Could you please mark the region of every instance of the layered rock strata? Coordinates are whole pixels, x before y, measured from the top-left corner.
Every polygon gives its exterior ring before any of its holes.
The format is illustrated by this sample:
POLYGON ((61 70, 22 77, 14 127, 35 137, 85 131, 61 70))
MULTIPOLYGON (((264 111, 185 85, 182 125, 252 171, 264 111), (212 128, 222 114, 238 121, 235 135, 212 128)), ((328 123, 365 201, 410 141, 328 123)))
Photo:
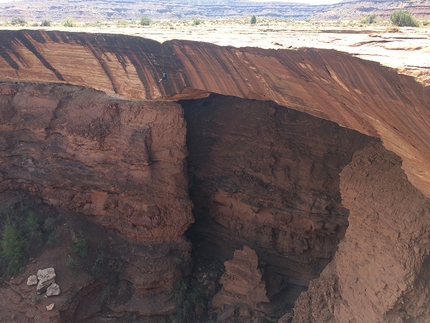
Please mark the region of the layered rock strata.
POLYGON ((1 31, 0 54, 0 71, 3 79, 18 81, 57 82, 90 87, 112 94, 133 98, 158 100, 201 97, 211 92, 251 99, 271 100, 281 105, 338 123, 343 126, 382 139, 385 147, 402 158, 405 171, 411 183, 426 195, 430 196, 430 177, 425 175, 430 166, 430 148, 427 139, 430 135, 428 124, 430 100, 429 91, 411 77, 400 75, 394 70, 373 62, 365 61, 331 50, 268 50, 253 48, 220 47, 212 44, 183 41, 166 42, 162 45, 157 42, 130 36, 117 35, 33 31, 1 31), (168 74, 167 82, 157 83, 163 72, 168 74))
MULTIPOLYGON (((231 102, 201 101, 207 115, 198 116, 208 129, 200 129, 202 144, 195 155, 199 162, 190 166, 194 181, 197 220, 196 231, 208 241, 220 243, 219 256, 231 258, 232 251, 251 241, 263 265, 302 285, 315 276, 332 256, 346 226, 348 208, 351 212, 350 225, 335 259, 296 304, 296 322, 373 322, 427 321, 429 316, 425 306, 428 294, 427 259, 428 208, 426 196, 430 197, 429 91, 424 85, 389 68, 330 50, 266 50, 255 48, 220 47, 208 44, 174 41, 163 44, 143 39, 125 36, 33 31, 1 31, 0 36, 0 70, 2 79, 12 83, 1 83, 1 153, 2 191, 24 189, 42 196, 47 203, 92 217, 94 221, 115 230, 139 244, 143 254, 156 262, 135 261, 160 274, 163 258, 152 255, 151 243, 157 243, 168 254, 173 253, 166 281, 156 274, 157 288, 165 288, 160 304, 167 304, 167 283, 187 272, 189 250, 181 237, 192 221, 185 166, 185 125, 180 106, 168 101, 206 97, 212 92, 243 98, 262 100, 263 108, 249 104, 249 109, 233 110, 231 102), (382 140, 384 147, 398 155, 402 161, 376 148, 364 148, 344 171, 340 183, 343 201, 340 200, 338 174, 350 160, 352 154, 370 143, 332 123, 314 119, 289 110, 285 107, 305 112, 382 140), (168 74, 167 82, 157 82, 164 71, 168 74), (205 222, 212 231, 200 229, 205 222), (222 241, 232 236, 232 244, 222 241), (65 84, 85 87, 72 89, 65 84), (311 264, 323 264, 316 269, 311 264), (102 91, 116 98, 88 88, 102 91)), ((141 303, 161 316, 174 309, 171 303, 162 310, 151 302, 147 282, 153 280, 147 270, 141 270, 146 280, 139 287, 147 302, 135 301, 133 306, 119 304, 116 310, 135 310, 141 303)), ((94 286, 76 295, 77 305, 63 312, 71 321, 76 314, 81 320, 94 319, 78 304, 94 291, 94 286)))
POLYGON ((241 250, 236 250, 234 254, 233 259, 224 263, 226 271, 221 278, 220 282, 223 286, 220 292, 212 299, 211 306, 217 308, 226 305, 245 305, 251 308, 257 308, 262 303, 269 303, 269 298, 267 297, 266 284, 263 278, 263 271, 258 268, 258 258, 256 252, 246 246, 241 250))
MULTIPOLYGON (((135 101, 113 98, 94 90, 63 85, 0 83, 0 154, 1 194, 16 191, 30 192, 30 198, 50 205, 66 216, 79 218, 83 213, 91 221, 120 234, 119 242, 100 238, 101 234, 85 228, 87 237, 98 236, 100 241, 91 240, 95 248, 101 244, 111 244, 117 255, 121 255, 120 272, 110 282, 87 277, 74 285, 68 281, 61 284, 63 290, 67 290, 62 301, 56 304, 50 315, 42 315, 38 322, 61 318, 62 322, 87 321, 106 308, 120 316, 130 312, 145 316, 170 314, 176 307, 169 297, 168 290, 173 282, 189 275, 191 263, 191 246, 182 236, 193 220, 191 212, 192 204, 188 197, 188 182, 186 174, 186 156, 185 137, 186 131, 182 108, 177 103, 135 101), (107 287, 123 289, 126 296, 111 297, 106 291, 107 287), (112 297, 112 303, 100 305, 100 298, 112 297)), ((55 260, 51 263, 65 265, 68 249, 55 260)), ((30 315, 31 310, 23 309, 23 313, 30 315)), ((97 321, 103 321, 103 314, 97 321)))
POLYGON ((430 228, 429 199, 410 184, 401 168, 401 162, 398 157, 377 144, 366 147, 355 154, 352 162, 341 173, 341 190, 343 204, 350 209, 349 221, 350 225, 334 259, 321 274, 320 278, 311 282, 309 290, 301 295, 296 304, 294 322, 300 323, 317 322, 352 322, 356 323, 373 322, 393 323, 398 322, 428 322, 430 317, 428 305, 430 292, 428 283, 430 276, 429 267, 430 243, 428 232, 430 228))
POLYGON ((348 210, 341 205, 339 189, 339 172, 349 163, 353 153, 366 145, 372 139, 356 132, 342 128, 331 122, 319 119, 269 102, 247 100, 213 95, 206 99, 182 102, 188 126, 187 143, 190 152, 188 157, 189 171, 192 182, 190 196, 195 205, 193 212, 197 221, 192 230, 196 241, 206 253, 210 252, 222 262, 232 258, 233 252, 247 244, 256 251, 262 265, 275 272, 284 275, 286 280, 295 284, 306 286, 309 280, 316 277, 331 259, 348 225, 348 210))
POLYGON ((192 221, 191 209, 192 205, 188 198, 188 183, 185 170, 187 150, 185 146, 186 129, 181 107, 175 103, 161 102, 155 103, 128 101, 106 97, 103 93, 87 89, 53 85, 32 84, 20 85, 5 83, 0 85, 0 103, 2 107, 0 119, 0 157, 2 161, 0 168, 2 179, 0 186, 1 190, 14 190, 23 189, 40 194, 50 204, 88 215, 108 228, 116 229, 132 239, 155 243, 179 241, 192 221))

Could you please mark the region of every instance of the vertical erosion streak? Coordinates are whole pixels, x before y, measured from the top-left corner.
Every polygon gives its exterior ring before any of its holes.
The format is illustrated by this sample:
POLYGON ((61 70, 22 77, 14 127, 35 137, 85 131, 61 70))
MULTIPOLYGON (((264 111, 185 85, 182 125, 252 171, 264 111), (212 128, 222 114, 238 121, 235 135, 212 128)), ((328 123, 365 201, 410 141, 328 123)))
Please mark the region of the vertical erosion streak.
POLYGON ((110 81, 113 89, 115 93, 118 93, 118 89, 116 85, 115 84, 114 78, 111 74, 108 67, 104 61, 102 57, 101 58, 93 47, 91 43, 87 42, 86 46, 91 52, 95 58, 96 58, 104 72, 110 81))
POLYGON ((65 80, 61 73, 54 68, 44 57, 36 48, 26 36, 26 35, 22 33, 18 33, 20 34, 17 34, 17 39, 31 52, 36 56, 43 65, 45 67, 54 73, 58 80, 62 81, 66 81, 65 80))

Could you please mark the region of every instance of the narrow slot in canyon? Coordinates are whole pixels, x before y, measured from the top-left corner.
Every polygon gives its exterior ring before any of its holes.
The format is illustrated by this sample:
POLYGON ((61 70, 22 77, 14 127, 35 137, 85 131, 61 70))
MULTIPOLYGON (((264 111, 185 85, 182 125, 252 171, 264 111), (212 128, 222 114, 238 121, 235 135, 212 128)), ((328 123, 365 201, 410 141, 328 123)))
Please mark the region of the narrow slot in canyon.
POLYGON ((354 153, 370 143, 379 140, 339 126, 332 122, 321 119, 266 101, 248 100, 212 94, 208 98, 178 102, 183 106, 187 125, 188 171, 190 179, 190 197, 194 204, 193 214, 196 220, 187 232, 194 245, 198 266, 208 264, 214 268, 214 260, 220 263, 233 259, 234 250, 241 250, 246 246, 255 251, 268 299, 258 302, 251 295, 260 281, 253 281, 248 287, 247 274, 254 269, 247 263, 238 262, 232 272, 227 272, 226 276, 237 274, 236 278, 222 279, 222 290, 212 299, 211 304, 221 316, 230 311, 229 307, 249 306, 252 311, 263 312, 272 319, 281 316, 293 307, 293 303, 302 291, 306 290, 310 280, 316 278, 332 259, 348 226, 348 209, 343 206, 339 188, 341 171, 351 160, 354 153))

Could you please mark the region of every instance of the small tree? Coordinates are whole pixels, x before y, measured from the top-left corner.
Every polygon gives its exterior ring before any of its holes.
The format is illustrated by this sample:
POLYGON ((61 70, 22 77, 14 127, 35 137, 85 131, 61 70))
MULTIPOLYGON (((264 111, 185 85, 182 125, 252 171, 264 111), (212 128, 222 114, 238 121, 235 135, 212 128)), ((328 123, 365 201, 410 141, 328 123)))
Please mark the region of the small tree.
POLYGON ((47 19, 43 19, 41 23, 41 26, 51 26, 51 21, 47 19))
POLYGON ((393 24, 397 26, 403 27, 404 26, 415 27, 419 26, 419 22, 407 11, 400 10, 396 10, 390 15, 390 19, 393 24))
POLYGON ((140 25, 145 26, 149 26, 151 24, 151 20, 148 18, 144 16, 143 15, 140 19, 140 25))
POLYGON ((252 15, 251 19, 250 20, 251 25, 255 25, 257 21, 257 19, 255 15, 252 15))
POLYGON ((194 18, 193 21, 193 25, 195 26, 200 25, 201 22, 199 18, 194 18))
POLYGON ((9 274, 14 275, 18 273, 21 268, 24 264, 25 260, 25 256, 28 249, 28 245, 25 241, 23 237, 21 232, 13 225, 10 222, 5 225, 2 235, 1 245, 2 251, 1 255, 6 261, 6 266, 9 274))
POLYGON ((25 19, 18 17, 13 17, 11 20, 11 24, 14 25, 18 25, 25 26, 27 23, 25 19))
POLYGON ((63 19, 62 25, 65 27, 76 27, 77 25, 74 18, 73 17, 69 17, 64 20, 63 19))
POLYGON ((376 14, 371 14, 369 15, 359 21, 362 23, 365 24, 372 24, 376 23, 376 14))

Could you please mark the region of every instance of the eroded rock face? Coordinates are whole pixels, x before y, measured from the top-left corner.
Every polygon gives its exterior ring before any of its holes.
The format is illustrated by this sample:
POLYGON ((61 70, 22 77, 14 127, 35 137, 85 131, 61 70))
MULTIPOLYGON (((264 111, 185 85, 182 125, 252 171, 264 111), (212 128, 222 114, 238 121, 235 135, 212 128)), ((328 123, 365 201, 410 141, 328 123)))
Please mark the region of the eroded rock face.
POLYGON ((361 60, 344 53, 328 50, 268 50, 257 48, 220 47, 213 44, 175 40, 161 44, 151 40, 121 35, 117 35, 35 31, 3 31, 0 36, 0 68, 2 79, 26 82, 66 83, 98 89, 107 93, 132 98, 152 100, 172 100, 201 97, 211 92, 245 98, 273 101, 284 106, 335 122, 345 127, 382 139, 385 147, 402 158, 405 171, 411 183, 430 198, 430 178, 423 176, 430 167, 430 148, 427 141, 430 131, 426 122, 429 117, 430 95, 426 88, 411 77, 399 74, 394 70, 373 62, 361 60), (168 74, 167 82, 157 83, 163 72, 168 74))
POLYGON ((187 143, 190 151, 188 161, 193 184, 189 193, 195 204, 194 212, 197 221, 192 231, 202 249, 223 261, 231 259, 233 252, 247 244, 257 252, 259 260, 267 268, 283 275, 293 284, 306 285, 310 279, 315 278, 331 259, 348 225, 348 210, 341 205, 339 187, 339 174, 343 167, 348 164, 353 153, 368 143, 370 138, 340 127, 333 123, 319 119, 267 102, 242 100, 229 97, 211 96, 210 98, 197 101, 182 102, 188 125, 187 143))
POLYGON ((2 180, 0 186, 2 190, 24 189, 39 194, 50 204, 88 215, 106 227, 118 230, 130 238, 144 242, 158 243, 179 241, 192 221, 191 209, 192 205, 188 198, 185 158, 187 154, 185 139, 186 130, 181 107, 174 103, 161 102, 157 103, 126 101, 107 97, 102 93, 91 90, 52 85, 17 85, 4 83, 0 85, 0 102, 2 106, 0 118, 0 151, 2 180))
POLYGON ((246 246, 244 246, 243 250, 236 250, 234 254, 233 259, 224 263, 226 271, 219 281, 224 286, 221 290, 213 299, 211 304, 215 309, 225 305, 247 305, 254 309, 258 307, 262 303, 269 303, 270 300, 267 298, 266 284, 263 278, 263 274, 262 270, 258 268, 258 259, 257 254, 253 250, 246 246))
MULTIPOLYGON (((95 90, 59 85, 1 83, 0 88, 0 172, 1 176, 0 189, 3 193, 14 191, 28 192, 34 200, 51 205, 63 214, 78 219, 78 215, 85 215, 86 219, 120 234, 119 240, 92 241, 95 249, 100 244, 113 244, 112 249, 118 260, 108 266, 118 271, 114 276, 96 280, 86 273, 74 284, 67 281, 59 283, 63 291, 55 308, 47 314, 44 307, 37 309, 24 304, 27 300, 21 301, 4 311, 12 313, 18 308, 21 313, 38 317, 38 322, 53 321, 69 322, 90 320, 92 316, 104 310, 115 311, 120 317, 131 311, 139 316, 166 315, 174 311, 175 305, 170 299, 168 291, 173 282, 189 275, 191 263, 191 246, 182 236, 193 220, 191 212, 192 204, 188 197, 188 182, 186 171, 185 123, 181 106, 171 102, 130 101, 109 97, 95 90)), ((63 267, 70 248, 49 263, 60 262, 63 267)), ((89 225, 86 233, 87 237, 95 233, 89 225)), ((77 237, 71 232, 67 235, 71 240, 77 237)), ((25 294, 18 285, 15 292, 25 294)), ((89 273, 94 264, 87 264, 89 273)))
MULTIPOLYGON (((163 44, 135 37, 35 31, 2 31, 0 39, 0 69, 3 80, 19 82, 42 82, 38 84, 0 83, 1 105, 0 126, 1 190, 23 190, 42 197, 45 202, 68 211, 82 213, 108 228, 118 231, 133 243, 121 245, 127 251, 135 241, 139 251, 121 275, 120 301, 111 305, 111 311, 145 311, 145 315, 166 315, 175 309, 166 292, 170 283, 188 272, 190 249, 181 237, 192 221, 185 166, 185 124, 180 106, 169 101, 207 96, 213 92, 245 98, 275 101, 283 107, 262 101, 255 105, 220 100, 214 104, 211 98, 186 106, 193 142, 188 139, 190 150, 190 171, 194 182, 191 193, 196 205, 197 222, 194 230, 208 253, 223 260, 230 259, 234 250, 248 244, 257 252, 261 268, 283 274, 283 281, 301 287, 317 275, 333 256, 347 226, 348 208, 351 212, 349 229, 335 259, 296 304, 295 322, 373 322, 428 321, 428 257, 428 200, 409 184, 407 179, 426 196, 430 196, 428 127, 430 99, 427 87, 391 69, 330 50, 270 50, 224 47, 201 43, 174 41, 163 44), (364 148, 343 172, 341 182, 338 176, 355 152, 370 143, 368 139, 329 122, 318 120, 285 108, 289 107, 317 116, 382 140, 385 147, 400 156, 408 179, 401 170, 398 159, 378 148, 364 148), (133 101, 109 97, 88 87, 129 98, 161 101, 133 101), (156 83, 163 71, 169 74, 167 82, 156 83), (65 84, 81 85, 89 88, 69 87, 65 84)), ((98 285, 85 285, 75 296, 76 303, 61 312, 68 319, 91 320, 93 313, 85 305, 96 299, 98 285)), ((15 303, 22 303, 19 294, 15 303)))
POLYGON ((428 303, 430 294, 428 285, 429 273, 428 268, 430 249, 428 233, 430 226, 430 201, 409 183, 401 167, 401 160, 377 143, 355 153, 352 163, 341 172, 341 184, 342 202, 350 211, 348 230, 332 263, 324 270, 319 279, 312 281, 308 291, 300 296, 296 304, 294 322, 300 323, 315 322, 352 322, 356 323, 373 322, 428 322, 430 318, 428 303))

